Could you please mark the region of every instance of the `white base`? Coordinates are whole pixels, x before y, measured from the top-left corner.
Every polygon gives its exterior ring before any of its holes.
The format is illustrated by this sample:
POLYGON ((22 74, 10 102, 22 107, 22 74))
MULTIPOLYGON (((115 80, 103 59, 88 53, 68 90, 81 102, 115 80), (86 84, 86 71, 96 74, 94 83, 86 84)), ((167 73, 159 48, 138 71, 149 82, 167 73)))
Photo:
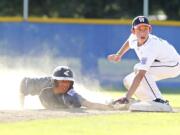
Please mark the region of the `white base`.
POLYGON ((150 112, 171 112, 173 111, 171 106, 166 104, 156 102, 152 101, 142 101, 140 102, 134 103, 129 106, 129 110, 131 111, 135 111, 150 112))

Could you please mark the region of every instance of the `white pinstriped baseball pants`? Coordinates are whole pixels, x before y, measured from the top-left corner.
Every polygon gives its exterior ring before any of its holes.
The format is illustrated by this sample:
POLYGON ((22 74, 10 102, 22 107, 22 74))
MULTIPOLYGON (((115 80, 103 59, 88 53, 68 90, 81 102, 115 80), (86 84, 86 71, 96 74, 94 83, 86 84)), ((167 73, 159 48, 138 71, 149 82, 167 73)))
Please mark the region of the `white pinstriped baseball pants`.
MULTIPOLYGON (((146 72, 145 76, 142 80, 140 84, 136 90, 135 92, 135 96, 140 100, 145 101, 151 101, 157 98, 159 98, 164 99, 158 87, 157 86, 156 81, 163 80, 163 79, 172 78, 176 77, 180 75, 180 62, 170 62, 168 63, 154 62, 150 69, 146 72)), ((134 79, 136 73, 134 72, 125 77, 123 81, 124 85, 127 89, 129 89, 134 79)), ((138 65, 137 63, 134 67, 134 69, 136 72, 136 67, 138 70, 138 65)))

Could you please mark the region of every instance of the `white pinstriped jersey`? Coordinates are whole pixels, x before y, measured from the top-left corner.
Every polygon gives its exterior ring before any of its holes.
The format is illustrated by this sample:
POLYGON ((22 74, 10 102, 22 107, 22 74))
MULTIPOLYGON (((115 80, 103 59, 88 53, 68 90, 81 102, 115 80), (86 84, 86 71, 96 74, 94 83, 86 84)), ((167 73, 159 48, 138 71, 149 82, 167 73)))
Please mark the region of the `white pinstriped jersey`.
POLYGON ((172 62, 170 63, 174 62, 175 63, 180 62, 180 56, 173 46, 171 45, 166 41, 154 35, 150 34, 148 39, 144 44, 144 45, 138 47, 137 40, 136 36, 133 34, 131 34, 128 40, 130 48, 134 49, 140 61, 140 63, 138 67, 139 70, 144 70, 148 71, 150 67, 154 62, 155 60, 158 61, 165 63, 172 62))

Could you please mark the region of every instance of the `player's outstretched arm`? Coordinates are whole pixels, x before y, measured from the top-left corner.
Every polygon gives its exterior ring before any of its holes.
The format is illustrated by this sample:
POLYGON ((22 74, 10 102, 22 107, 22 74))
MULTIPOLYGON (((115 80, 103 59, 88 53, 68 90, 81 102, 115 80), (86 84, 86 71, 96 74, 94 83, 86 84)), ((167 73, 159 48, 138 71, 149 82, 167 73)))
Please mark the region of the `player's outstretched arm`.
POLYGON ((87 109, 91 109, 104 110, 113 110, 113 107, 110 105, 103 104, 99 103, 95 103, 85 100, 82 102, 82 106, 89 108, 87 109))
POLYGON ((107 59, 110 61, 115 61, 116 62, 120 61, 123 55, 130 49, 128 39, 123 45, 117 52, 116 54, 112 54, 108 55, 107 59))

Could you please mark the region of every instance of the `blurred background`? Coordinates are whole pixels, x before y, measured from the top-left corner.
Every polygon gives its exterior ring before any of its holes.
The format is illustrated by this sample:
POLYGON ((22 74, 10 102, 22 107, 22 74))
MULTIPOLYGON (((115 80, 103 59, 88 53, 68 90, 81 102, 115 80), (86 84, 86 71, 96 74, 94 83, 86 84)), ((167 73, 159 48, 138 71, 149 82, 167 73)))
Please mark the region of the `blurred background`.
MULTIPOLYGON (((1 80, 5 79, 3 78, 16 80, 16 77, 20 76, 35 75, 50 75, 54 68, 59 65, 67 65, 71 67, 75 73, 75 78, 78 80, 90 85, 94 82, 100 86, 106 88, 113 88, 117 89, 122 88, 122 78, 133 70, 133 65, 138 61, 136 56, 133 51, 128 52, 121 63, 111 63, 106 60, 107 55, 117 51, 128 37, 130 33, 132 19, 136 16, 140 15, 144 15, 148 16, 153 26, 153 34, 165 39, 173 45, 180 54, 180 0, 94 0, 0 0, 0 52, 1 80)), ((160 81, 158 85, 164 89, 171 88, 180 88, 180 77, 173 79, 160 81)), ((10 83, 6 81, 6 87, 10 83)))

